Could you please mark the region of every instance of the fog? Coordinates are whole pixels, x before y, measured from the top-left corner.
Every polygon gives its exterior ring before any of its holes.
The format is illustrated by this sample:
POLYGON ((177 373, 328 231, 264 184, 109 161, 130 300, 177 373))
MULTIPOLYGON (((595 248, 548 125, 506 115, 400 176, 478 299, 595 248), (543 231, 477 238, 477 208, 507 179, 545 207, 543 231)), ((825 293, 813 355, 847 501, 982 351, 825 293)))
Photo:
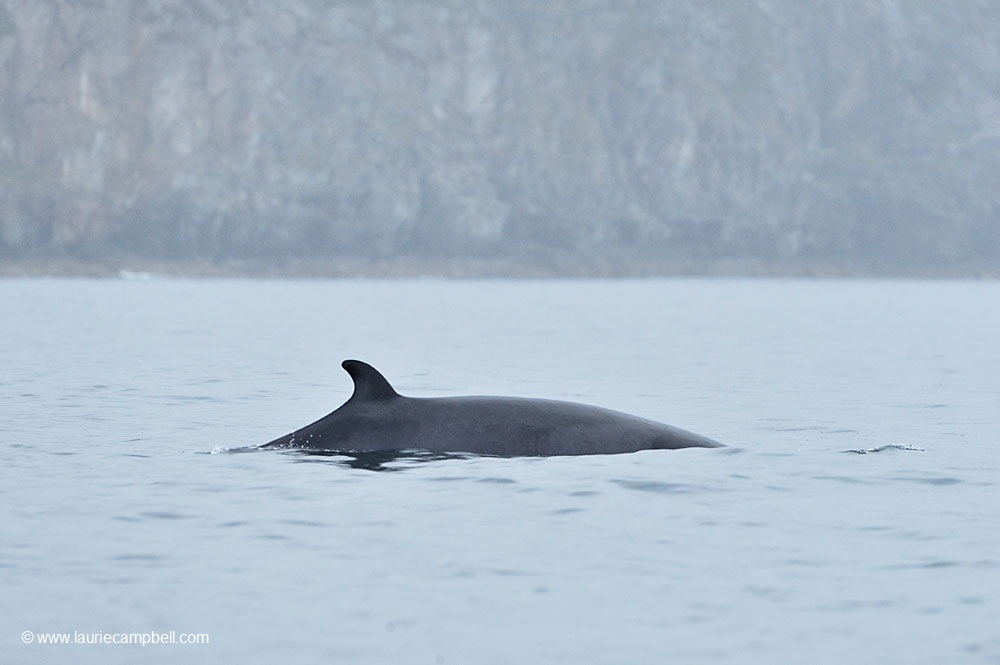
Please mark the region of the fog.
POLYGON ((0 273, 113 272, 126 268, 194 274, 439 275, 630 275, 663 274, 994 276, 1000 272, 1000 15, 993 3, 872 0, 705 2, 699 0, 427 1, 247 3, 233 0, 104 2, 0 1, 0 273))

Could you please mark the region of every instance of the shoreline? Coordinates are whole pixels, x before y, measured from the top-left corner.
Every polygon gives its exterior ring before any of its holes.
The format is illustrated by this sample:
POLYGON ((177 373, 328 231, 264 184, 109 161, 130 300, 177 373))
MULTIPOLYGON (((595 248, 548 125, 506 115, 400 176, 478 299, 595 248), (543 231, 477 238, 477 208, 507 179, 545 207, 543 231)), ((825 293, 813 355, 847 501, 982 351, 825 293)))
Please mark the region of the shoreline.
POLYGON ((179 278, 206 279, 507 279, 515 280, 560 279, 720 278, 950 280, 993 280, 1000 277, 1000 266, 927 267, 921 266, 876 268, 843 263, 797 260, 719 259, 674 259, 654 257, 590 257, 553 256, 541 259, 503 257, 493 258, 470 257, 430 258, 398 257, 379 259, 352 257, 337 257, 288 260, 159 260, 140 258, 125 258, 110 260, 90 260, 66 257, 60 258, 0 259, 0 278, 74 278, 119 279, 179 278))

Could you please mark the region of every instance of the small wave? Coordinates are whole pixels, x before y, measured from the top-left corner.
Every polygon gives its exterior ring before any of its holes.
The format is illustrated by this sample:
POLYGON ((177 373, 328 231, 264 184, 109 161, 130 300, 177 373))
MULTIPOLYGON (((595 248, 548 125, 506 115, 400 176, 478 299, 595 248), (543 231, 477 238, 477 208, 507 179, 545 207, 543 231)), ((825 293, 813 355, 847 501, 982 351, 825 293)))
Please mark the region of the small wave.
POLYGON ((865 454, 874 453, 878 453, 890 450, 926 452, 926 450, 922 448, 907 445, 895 444, 888 444, 877 447, 864 449, 850 449, 841 451, 845 453, 865 454))
POLYGON ((233 454, 253 452, 263 450, 258 446, 245 446, 231 447, 215 446, 208 454, 214 455, 219 454, 233 454))
POLYGON ((208 453, 212 455, 232 453, 248 452, 257 448, 253 446, 233 447, 216 446, 208 453))

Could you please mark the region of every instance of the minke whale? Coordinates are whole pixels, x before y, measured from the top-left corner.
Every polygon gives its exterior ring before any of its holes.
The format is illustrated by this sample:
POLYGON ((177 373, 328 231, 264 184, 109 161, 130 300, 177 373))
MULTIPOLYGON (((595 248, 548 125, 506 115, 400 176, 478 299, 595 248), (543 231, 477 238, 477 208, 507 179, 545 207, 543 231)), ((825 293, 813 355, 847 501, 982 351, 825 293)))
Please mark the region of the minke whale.
POLYGON ((311 424, 260 446, 264 449, 292 449, 306 451, 366 452, 416 449, 439 453, 466 453, 506 457, 527 456, 557 456, 626 453, 650 449, 711 448, 723 446, 719 442, 672 426, 609 409, 577 403, 544 399, 478 396, 419 398, 400 395, 374 367, 358 360, 346 360, 341 364, 354 381, 354 392, 347 402, 331 413, 311 424))

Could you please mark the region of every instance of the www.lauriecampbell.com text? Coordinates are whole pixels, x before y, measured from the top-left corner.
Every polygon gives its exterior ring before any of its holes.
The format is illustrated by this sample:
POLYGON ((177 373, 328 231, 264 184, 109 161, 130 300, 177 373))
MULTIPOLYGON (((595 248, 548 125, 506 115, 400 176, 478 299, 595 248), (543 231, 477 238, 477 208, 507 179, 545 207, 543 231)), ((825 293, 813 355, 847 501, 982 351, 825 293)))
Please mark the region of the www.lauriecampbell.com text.
POLYGON ((57 633, 46 633, 30 631, 24 631, 21 635, 22 642, 26 644, 51 645, 60 644, 89 645, 135 645, 139 646, 164 645, 210 645, 210 635, 206 633, 193 633, 170 630, 162 632, 147 631, 143 632, 91 632, 77 631, 57 633))

